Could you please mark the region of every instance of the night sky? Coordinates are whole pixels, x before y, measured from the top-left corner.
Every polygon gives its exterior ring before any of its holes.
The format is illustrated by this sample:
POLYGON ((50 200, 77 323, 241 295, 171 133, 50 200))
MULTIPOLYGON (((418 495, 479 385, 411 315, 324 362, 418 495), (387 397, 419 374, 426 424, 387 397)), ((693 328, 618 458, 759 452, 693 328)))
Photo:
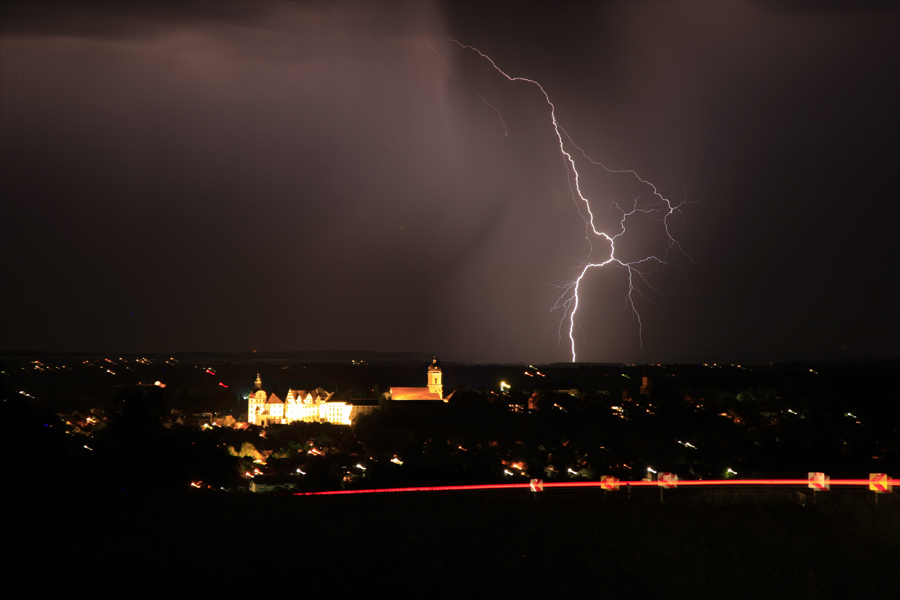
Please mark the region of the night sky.
MULTIPOLYGON (((560 339, 561 310, 552 310, 564 284, 609 249, 595 242, 592 255, 545 101, 535 85, 507 80, 476 54, 448 41, 451 37, 484 51, 509 75, 539 81, 554 103, 559 123, 582 150, 611 169, 633 169, 682 210, 667 222, 682 251, 668 243, 658 220, 640 219, 615 248, 628 259, 665 252, 667 265, 650 274, 635 301, 643 324, 643 346, 627 302, 627 271, 611 266, 590 272, 581 289, 576 335, 579 360, 613 362, 709 362, 900 357, 900 9, 897 3, 686 2, 508 3, 351 2, 53 3, 3 1, 0 23, 0 187, 3 238, 0 350, 129 352, 331 350, 420 351, 455 360, 546 363, 571 360, 567 338, 560 339)), ((611 174, 576 155, 581 184, 604 227, 619 221, 615 207, 651 201, 647 188, 628 174, 611 174)))

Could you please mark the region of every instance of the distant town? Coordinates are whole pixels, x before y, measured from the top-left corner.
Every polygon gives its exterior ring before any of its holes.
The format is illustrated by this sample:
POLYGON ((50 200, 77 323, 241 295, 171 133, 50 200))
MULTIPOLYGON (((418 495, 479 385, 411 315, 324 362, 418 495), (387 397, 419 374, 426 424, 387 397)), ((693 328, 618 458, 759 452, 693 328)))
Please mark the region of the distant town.
POLYGON ((415 485, 452 485, 531 481, 596 481, 605 476, 634 480, 669 471, 683 480, 803 476, 812 471, 828 472, 832 477, 865 477, 871 472, 900 473, 900 403, 896 402, 897 362, 847 364, 697 365, 475 365, 448 363, 427 355, 346 359, 234 356, 137 356, 13 355, 2 358, 2 388, 5 423, 14 423, 23 444, 40 448, 33 459, 44 463, 24 476, 29 486, 140 490, 204 490, 217 493, 279 493, 415 485))

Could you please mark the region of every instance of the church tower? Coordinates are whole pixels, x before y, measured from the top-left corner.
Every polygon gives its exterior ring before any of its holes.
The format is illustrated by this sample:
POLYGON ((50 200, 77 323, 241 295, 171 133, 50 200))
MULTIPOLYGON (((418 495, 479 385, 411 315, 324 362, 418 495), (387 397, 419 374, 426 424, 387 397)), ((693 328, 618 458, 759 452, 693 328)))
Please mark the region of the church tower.
POLYGON ((428 368, 428 391, 431 393, 436 393, 441 398, 443 398, 442 375, 442 371, 435 356, 432 363, 428 368))
POLYGON ((264 412, 267 397, 265 392, 262 388, 262 382, 259 372, 255 382, 255 388, 248 396, 248 422, 252 424, 261 424, 260 414, 264 412))

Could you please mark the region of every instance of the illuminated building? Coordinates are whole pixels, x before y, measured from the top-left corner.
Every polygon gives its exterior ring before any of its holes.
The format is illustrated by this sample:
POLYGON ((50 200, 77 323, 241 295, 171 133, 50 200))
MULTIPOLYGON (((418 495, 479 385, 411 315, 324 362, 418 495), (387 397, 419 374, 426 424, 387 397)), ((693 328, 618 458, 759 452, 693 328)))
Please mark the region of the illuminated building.
MULTIPOLYGON (((255 425, 288 424, 295 422, 320 422, 350 425, 359 415, 370 414, 380 407, 372 405, 332 400, 334 392, 330 393, 320 388, 312 390, 288 390, 286 396, 283 400, 273 393, 269 394, 262 387, 262 382, 258 373, 255 383, 255 390, 248 395, 248 422, 255 425)), ((390 400, 401 401, 448 401, 443 398, 442 371, 438 362, 435 358, 427 370, 427 387, 390 387, 390 400)))
POLYGON ((435 356, 432 363, 428 368, 427 377, 427 387, 391 387, 390 392, 391 400, 398 401, 423 400, 430 400, 445 401, 443 397, 442 371, 440 366, 435 356))
POLYGON ((258 374, 255 384, 255 390, 248 395, 248 422, 255 425, 287 424, 295 422, 321 422, 350 425, 357 416, 373 412, 378 406, 351 403, 331 400, 335 393, 320 389, 310 390, 288 390, 284 401, 274 393, 268 394, 262 388, 262 381, 258 374))

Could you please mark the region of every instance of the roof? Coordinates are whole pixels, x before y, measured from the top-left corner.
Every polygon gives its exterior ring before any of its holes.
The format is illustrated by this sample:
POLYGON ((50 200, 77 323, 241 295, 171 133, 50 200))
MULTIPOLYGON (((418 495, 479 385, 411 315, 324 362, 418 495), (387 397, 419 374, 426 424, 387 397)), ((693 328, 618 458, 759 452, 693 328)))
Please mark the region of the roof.
POLYGON ((291 389, 288 390, 288 396, 292 397, 296 400, 304 401, 309 395, 314 403, 326 402, 328 401, 334 396, 335 392, 328 392, 319 388, 311 390, 291 389))
POLYGON ((304 400, 308 395, 312 395, 312 398, 315 399, 316 395, 309 391, 296 389, 289 389, 287 394, 287 398, 292 398, 296 400, 304 400))
POLYGON ((353 406, 373 406, 378 407, 380 405, 377 399, 361 398, 350 399, 347 403, 353 406))
POLYGON ((392 400, 442 400, 440 394, 432 392, 430 392, 428 387, 392 387, 390 390, 392 400))

